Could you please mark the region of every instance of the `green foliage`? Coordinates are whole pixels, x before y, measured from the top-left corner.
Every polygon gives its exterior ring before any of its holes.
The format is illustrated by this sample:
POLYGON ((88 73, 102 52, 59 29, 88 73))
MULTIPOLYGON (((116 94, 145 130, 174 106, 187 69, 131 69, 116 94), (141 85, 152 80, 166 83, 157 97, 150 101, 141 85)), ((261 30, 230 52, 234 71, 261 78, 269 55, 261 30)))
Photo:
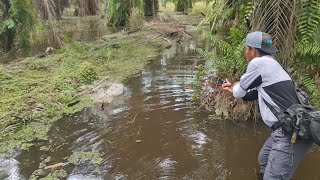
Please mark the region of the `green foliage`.
POLYGON ((103 158, 101 158, 101 154, 98 152, 89 152, 75 151, 68 159, 69 162, 76 165, 79 164, 87 162, 85 161, 90 161, 91 163, 99 165, 102 162, 103 158))
POLYGON ((242 5, 241 8, 242 8, 241 13, 242 13, 244 18, 244 22, 248 21, 249 22, 250 22, 253 14, 253 5, 252 1, 251 1, 247 2, 248 3, 242 5))
POLYGON ((209 8, 208 9, 206 13, 206 17, 201 21, 199 25, 203 25, 209 23, 210 25, 210 29, 213 35, 214 34, 224 32, 228 29, 232 27, 236 27, 239 28, 244 29, 248 28, 248 25, 251 19, 253 11, 253 7, 252 2, 241 1, 233 2, 232 5, 228 5, 228 1, 224 0, 220 0, 222 1, 214 1, 211 3, 209 3, 211 7, 209 8))
POLYGON ((77 69, 78 69, 77 74, 78 79, 81 83, 85 84, 89 84, 98 79, 98 75, 95 69, 93 64, 89 62, 82 62, 77 69))
POLYGON ((319 75, 318 74, 316 78, 311 76, 307 74, 304 74, 300 72, 300 74, 299 74, 301 78, 300 78, 303 84, 303 85, 309 93, 310 97, 311 103, 312 104, 318 108, 320 108, 320 92, 319 90, 320 88, 318 84, 320 83, 319 79, 319 75))
POLYGON ((214 33, 215 33, 224 26, 224 22, 228 19, 231 13, 231 10, 226 8, 226 2, 224 1, 216 1, 212 4, 212 8, 209 9, 206 13, 206 17, 201 21, 199 25, 203 25, 207 23, 210 23, 210 30, 214 33))
POLYGON ((73 100, 74 102, 76 98, 75 97, 74 91, 71 90, 69 91, 66 90, 61 92, 57 95, 57 101, 62 104, 67 105, 73 102, 73 100))
POLYGON ((16 25, 13 19, 6 19, 8 20, 4 20, 1 25, 0 33, 4 33, 8 30, 10 30, 14 29, 16 25))
POLYGON ((28 62, 25 64, 28 69, 31 70, 45 71, 49 71, 53 68, 54 68, 55 65, 53 61, 49 61, 46 59, 36 59, 33 61, 28 62))
POLYGON ((306 43, 302 43, 302 42, 296 44, 296 53, 294 61, 293 66, 296 70, 295 75, 299 77, 298 79, 300 82, 306 89, 311 96, 311 103, 316 106, 320 108, 320 94, 318 84, 320 84, 319 77, 318 77, 320 73, 320 44, 318 40, 317 39, 313 41, 315 42, 306 43), (305 68, 300 68, 303 67, 305 68))
POLYGON ((67 173, 66 170, 60 169, 62 170, 56 170, 52 173, 50 173, 47 177, 41 178, 39 179, 42 180, 58 180, 63 179, 67 177, 67 173))
POLYGON ((295 48, 296 53, 294 62, 294 66, 295 66, 300 69, 299 67, 304 67, 303 70, 304 71, 308 73, 312 76, 319 73, 320 67, 320 45, 319 41, 316 41, 305 44, 300 42, 299 44, 298 42, 295 48))
POLYGON ((130 30, 134 30, 142 27, 144 22, 144 15, 142 10, 141 12, 141 10, 137 8, 133 8, 132 11, 130 18, 129 16, 128 25, 128 29, 130 30))
POLYGON ((303 7, 302 12, 299 17, 299 21, 298 28, 299 38, 301 42, 305 43, 309 42, 314 35, 314 33, 316 30, 320 21, 320 1, 316 0, 307 0, 303 3, 303 7))
POLYGON ((109 6, 109 23, 114 26, 125 26, 128 24, 129 18, 132 12, 132 8, 136 8, 141 11, 143 11, 143 0, 135 0, 131 1, 131 3, 127 0, 111 0, 109 6))
POLYGON ((36 19, 34 11, 33 2, 32 0, 9 0, 1 2, 2 6, 0 6, 2 9, 4 21, 0 21, 0 34, 1 38, 3 38, 6 50, 10 50, 16 43, 16 47, 24 47, 28 46, 30 39, 30 33, 33 29, 36 22, 36 19), (9 8, 10 9, 6 9, 6 7, 9 8))
POLYGON ((230 34, 229 38, 225 39, 216 35, 207 34, 209 38, 214 47, 212 51, 203 51, 202 49, 198 49, 198 52, 208 60, 212 65, 207 71, 209 72, 214 70, 218 71, 220 77, 230 77, 230 79, 236 78, 234 79, 240 78, 240 76, 245 70, 246 65, 246 61, 244 57, 244 38, 247 33, 236 28, 230 28, 230 34))
POLYGON ((205 2, 202 1, 194 3, 192 10, 191 15, 198 15, 203 14, 207 12, 209 8, 208 4, 205 2))
POLYGON ((311 96, 311 101, 314 106, 320 107, 320 101, 319 103, 320 95, 319 88, 318 84, 320 83, 319 79, 320 69, 320 41, 319 35, 320 31, 319 27, 320 17, 320 1, 316 0, 308 0, 303 3, 302 10, 299 19, 295 50, 295 56, 293 66, 296 70, 295 74, 299 77, 300 83, 304 86, 311 96))
POLYGON ((302 81, 304 85, 305 85, 309 92, 313 93, 317 91, 318 87, 317 89, 317 83, 316 85, 314 81, 310 76, 306 75, 302 77, 302 81))
POLYGON ((176 8, 176 6, 174 2, 167 2, 167 1, 165 2, 159 1, 160 4, 159 9, 160 11, 165 12, 174 12, 176 8))
POLYGON ((130 13, 130 8, 128 7, 127 0, 111 0, 111 1, 109 5, 110 14, 109 15, 109 23, 113 25, 114 26, 125 26, 129 17, 130 13))
POLYGON ((188 8, 192 7, 192 0, 176 0, 176 11, 180 12, 184 12, 184 11, 188 10, 188 8))
POLYGON ((299 21, 298 32, 297 40, 295 48, 295 58, 294 62, 296 66, 303 66, 306 71, 312 76, 315 74, 319 73, 320 63, 320 45, 319 41, 320 39, 318 35, 320 32, 318 25, 320 21, 320 1, 314 0, 307 0, 303 5, 302 11, 300 15, 299 21))

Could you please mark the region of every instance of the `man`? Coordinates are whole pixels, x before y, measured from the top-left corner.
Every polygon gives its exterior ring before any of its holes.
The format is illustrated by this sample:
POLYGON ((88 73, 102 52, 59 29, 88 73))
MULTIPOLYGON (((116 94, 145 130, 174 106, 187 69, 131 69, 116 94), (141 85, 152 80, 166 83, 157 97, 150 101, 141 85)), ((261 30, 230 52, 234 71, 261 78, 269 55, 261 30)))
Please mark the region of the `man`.
POLYGON ((278 120, 272 112, 272 107, 277 107, 284 111, 294 104, 298 104, 299 100, 295 91, 295 86, 290 77, 277 61, 270 55, 277 53, 279 51, 272 47, 272 39, 269 34, 262 32, 252 32, 247 35, 246 40, 246 47, 245 54, 248 64, 247 69, 245 74, 243 74, 239 82, 232 84, 228 81, 222 85, 224 90, 233 93, 233 96, 237 98, 241 98, 246 101, 252 101, 258 99, 261 115, 263 120, 272 130, 271 136, 267 139, 260 152, 258 159, 260 167, 260 176, 265 180, 274 180, 291 179, 303 157, 313 144, 311 140, 302 140, 298 139, 296 143, 293 144, 290 142, 291 134, 285 133, 278 120))

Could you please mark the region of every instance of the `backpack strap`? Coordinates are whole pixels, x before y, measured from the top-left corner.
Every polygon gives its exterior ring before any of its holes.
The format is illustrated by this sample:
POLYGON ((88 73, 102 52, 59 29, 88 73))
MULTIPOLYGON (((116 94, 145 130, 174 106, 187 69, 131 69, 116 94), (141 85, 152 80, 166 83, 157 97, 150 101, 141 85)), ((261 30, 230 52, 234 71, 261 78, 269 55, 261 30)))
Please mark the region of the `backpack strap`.
POLYGON ((283 122, 281 122, 281 118, 279 114, 280 113, 286 113, 280 109, 281 108, 275 107, 273 106, 269 103, 263 98, 263 100, 264 102, 271 111, 275 116, 275 117, 279 120, 275 122, 271 127, 272 130, 275 130, 281 127, 283 127, 284 123, 283 125, 283 122))

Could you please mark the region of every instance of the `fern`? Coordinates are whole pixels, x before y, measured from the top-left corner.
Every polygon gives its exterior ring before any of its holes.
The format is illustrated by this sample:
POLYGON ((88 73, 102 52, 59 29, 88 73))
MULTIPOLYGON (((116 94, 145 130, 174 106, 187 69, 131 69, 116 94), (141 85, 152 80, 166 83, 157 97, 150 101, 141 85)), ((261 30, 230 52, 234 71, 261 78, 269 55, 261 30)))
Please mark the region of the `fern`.
POLYGON ((298 31, 297 36, 297 41, 295 49, 295 53, 294 66, 297 71, 297 75, 300 77, 300 81, 306 89, 311 95, 311 101, 314 106, 320 107, 320 103, 319 101, 320 95, 318 86, 319 82, 317 79, 320 73, 320 39, 318 35, 320 32, 319 26, 320 18, 320 0, 306 0, 303 4, 302 10, 299 17, 298 31))
POLYGON ((250 21, 252 17, 253 13, 253 5, 252 1, 249 1, 249 3, 248 1, 246 5, 245 3, 244 10, 244 21, 247 22, 245 21, 250 21))
POLYGON ((232 76, 232 78, 236 79, 240 78, 240 76, 244 71, 246 66, 246 62, 243 55, 244 51, 244 42, 243 35, 239 36, 236 38, 232 38, 224 40, 224 39, 217 35, 206 34, 208 38, 214 47, 212 51, 205 51, 199 48, 198 51, 211 65, 207 71, 217 70, 220 76, 232 76))
POLYGON ((299 19, 298 30, 300 36, 298 37, 301 38, 301 42, 306 43, 310 41, 314 35, 314 33, 316 30, 320 21, 320 1, 318 0, 306 0, 308 1, 304 2, 302 12, 299 19))
POLYGON ((320 95, 319 88, 317 84, 320 82, 316 82, 315 78, 314 78, 307 74, 302 74, 300 71, 301 80, 303 85, 309 93, 311 96, 310 95, 311 102, 313 105, 319 108, 320 108, 320 95))
MULTIPOLYGON (((313 77, 318 74, 320 74, 320 44, 319 37, 314 36, 316 37, 312 38, 312 42, 307 43, 299 42, 296 43, 295 52, 295 57, 293 67, 301 72, 301 75, 304 76, 307 74, 311 77, 313 77), (300 68, 303 67, 305 68, 300 68)), ((319 33, 319 29, 318 32, 316 33, 319 33)))
POLYGON ((302 81, 304 85, 308 90, 309 92, 313 93, 317 91, 317 86, 314 81, 309 75, 306 75, 302 77, 302 81))
MULTIPOLYGON (((296 49, 296 55, 300 57, 301 58, 305 58, 307 59, 311 57, 316 59, 319 60, 320 56, 320 44, 318 42, 315 42, 306 44, 298 43, 297 42, 296 49)), ((319 62, 314 62, 317 63, 319 62)))

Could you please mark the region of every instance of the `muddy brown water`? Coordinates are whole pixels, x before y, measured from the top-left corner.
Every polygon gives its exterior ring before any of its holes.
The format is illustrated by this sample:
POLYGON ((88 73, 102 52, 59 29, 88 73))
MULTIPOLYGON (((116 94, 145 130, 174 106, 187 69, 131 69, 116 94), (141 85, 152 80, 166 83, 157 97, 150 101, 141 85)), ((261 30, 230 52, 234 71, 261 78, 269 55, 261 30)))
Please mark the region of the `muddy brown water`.
MULTIPOLYGON (((117 180, 128 179, 183 179, 187 180, 192 179, 211 179, 252 180, 257 179, 255 175, 258 170, 257 158, 259 150, 271 131, 262 123, 247 122, 243 123, 234 123, 223 120, 217 121, 209 120, 205 113, 194 112, 197 107, 192 101, 193 91, 184 87, 193 82, 196 71, 194 67, 201 59, 194 50, 196 43, 192 42, 177 46, 163 52, 162 56, 156 59, 139 74, 127 80, 125 84, 125 93, 108 106, 103 107, 99 106, 86 109, 76 114, 64 117, 56 123, 50 131, 51 145, 48 151, 40 151, 37 147, 22 153, 16 158, 20 164, 10 163, 14 168, 9 168, 17 174, 10 179, 28 179, 33 171, 38 168, 41 159, 50 156, 51 160, 47 165, 63 162, 71 155, 73 151, 99 152, 104 161, 98 166, 85 162, 76 165, 67 165, 63 167, 68 173, 67 179, 71 180, 78 179, 113 179, 117 180)), ((306 157, 299 168, 295 179, 302 179, 313 180, 320 179, 320 154, 315 147, 306 157)))

